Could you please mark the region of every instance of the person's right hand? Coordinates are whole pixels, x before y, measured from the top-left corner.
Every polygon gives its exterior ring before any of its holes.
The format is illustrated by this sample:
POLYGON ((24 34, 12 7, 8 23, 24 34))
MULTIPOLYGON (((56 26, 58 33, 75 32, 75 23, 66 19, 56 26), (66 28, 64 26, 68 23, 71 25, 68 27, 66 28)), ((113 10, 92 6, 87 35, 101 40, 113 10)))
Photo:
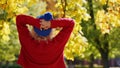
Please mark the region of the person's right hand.
POLYGON ((51 25, 50 21, 45 21, 43 18, 40 23, 41 24, 40 28, 46 30, 50 28, 51 26, 51 25))

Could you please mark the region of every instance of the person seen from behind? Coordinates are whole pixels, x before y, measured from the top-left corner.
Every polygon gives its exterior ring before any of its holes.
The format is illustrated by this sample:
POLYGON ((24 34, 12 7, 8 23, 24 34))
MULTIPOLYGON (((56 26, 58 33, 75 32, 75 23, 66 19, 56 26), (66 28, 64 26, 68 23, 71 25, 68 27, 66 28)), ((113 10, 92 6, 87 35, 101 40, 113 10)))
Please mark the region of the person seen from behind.
POLYGON ((67 42, 73 29, 74 25, 75 24, 73 19, 65 18, 63 18, 53 19, 52 14, 50 12, 46 12, 46 13, 42 15, 35 18, 31 16, 22 14, 16 16, 16 24, 19 37, 19 39, 21 46, 20 54, 18 59, 17 63, 24 68, 66 68, 64 61, 63 53, 65 45, 67 42), (58 34, 55 37, 51 38, 52 30, 53 28, 57 28, 58 27, 62 28, 58 34), (32 31, 29 30, 27 25, 31 25, 33 27, 32 31))

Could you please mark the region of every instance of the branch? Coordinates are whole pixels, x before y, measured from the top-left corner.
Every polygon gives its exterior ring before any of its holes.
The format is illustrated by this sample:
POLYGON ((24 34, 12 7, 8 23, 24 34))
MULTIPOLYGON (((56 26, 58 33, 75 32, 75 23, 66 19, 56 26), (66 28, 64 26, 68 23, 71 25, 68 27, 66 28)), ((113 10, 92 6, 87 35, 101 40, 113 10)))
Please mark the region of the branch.
POLYGON ((63 18, 66 17, 66 12, 67 0, 61 0, 61 2, 63 9, 63 14, 64 12, 63 17, 63 18))
POLYGON ((106 3, 107 4, 103 6, 103 8, 107 13, 108 4, 109 0, 107 0, 106 3))

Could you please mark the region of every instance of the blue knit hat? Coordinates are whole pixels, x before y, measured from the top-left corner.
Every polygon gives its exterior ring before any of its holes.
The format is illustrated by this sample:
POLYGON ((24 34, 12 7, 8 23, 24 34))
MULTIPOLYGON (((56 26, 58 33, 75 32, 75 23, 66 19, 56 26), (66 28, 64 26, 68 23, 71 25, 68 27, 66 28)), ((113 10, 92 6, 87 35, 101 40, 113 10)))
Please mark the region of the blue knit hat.
MULTIPOLYGON (((40 36, 48 36, 52 30, 51 28, 50 28, 46 30, 41 30, 35 27, 34 26, 34 31, 40 36)), ((37 17, 39 19, 43 19, 47 21, 49 21, 53 19, 52 14, 49 12, 46 13, 42 15, 37 17)))

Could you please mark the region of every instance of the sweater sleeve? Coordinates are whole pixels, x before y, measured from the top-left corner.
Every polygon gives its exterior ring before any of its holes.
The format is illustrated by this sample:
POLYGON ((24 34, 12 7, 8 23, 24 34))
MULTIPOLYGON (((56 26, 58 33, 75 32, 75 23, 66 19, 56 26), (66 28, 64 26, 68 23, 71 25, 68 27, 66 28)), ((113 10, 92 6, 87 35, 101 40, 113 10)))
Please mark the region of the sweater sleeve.
POLYGON ((52 20, 51 23, 51 28, 62 27, 62 30, 58 33, 56 37, 53 38, 52 43, 53 43, 58 46, 60 45, 60 49, 62 47, 63 49, 65 45, 68 40, 73 29, 75 22, 74 24, 74 20, 66 18, 59 18, 61 19, 52 20))
POLYGON ((32 38, 28 29, 27 24, 30 25, 34 26, 38 28, 40 28, 40 23, 39 25, 40 20, 38 19, 36 19, 30 16, 26 15, 18 15, 16 18, 16 23, 19 37, 21 45, 23 45, 21 46, 25 45, 23 46, 31 44, 32 38))

